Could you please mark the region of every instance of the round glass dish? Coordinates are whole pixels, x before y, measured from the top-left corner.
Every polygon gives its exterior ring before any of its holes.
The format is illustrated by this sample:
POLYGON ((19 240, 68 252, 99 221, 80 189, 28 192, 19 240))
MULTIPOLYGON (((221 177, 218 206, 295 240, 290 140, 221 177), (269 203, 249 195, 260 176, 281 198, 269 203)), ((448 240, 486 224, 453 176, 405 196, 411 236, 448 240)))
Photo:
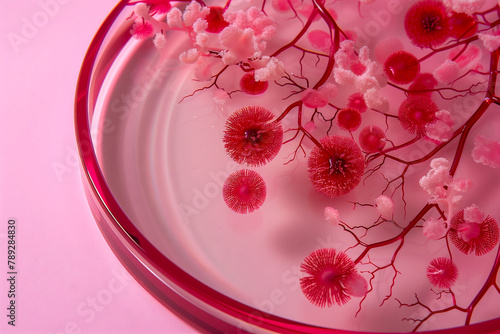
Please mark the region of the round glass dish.
POLYGON ((121 1, 100 27, 85 56, 77 86, 75 108, 76 135, 81 157, 85 192, 99 228, 117 257, 145 289, 198 330, 209 333, 352 333, 389 332, 490 333, 500 328, 500 310, 498 226, 499 126, 496 86, 498 59, 496 30, 499 8, 495 0, 462 9, 447 7, 439 1, 396 1, 324 2, 296 1, 206 3, 212 14, 207 13, 203 3, 152 1, 145 3, 121 1), (229 134, 235 128, 243 137, 229 134))

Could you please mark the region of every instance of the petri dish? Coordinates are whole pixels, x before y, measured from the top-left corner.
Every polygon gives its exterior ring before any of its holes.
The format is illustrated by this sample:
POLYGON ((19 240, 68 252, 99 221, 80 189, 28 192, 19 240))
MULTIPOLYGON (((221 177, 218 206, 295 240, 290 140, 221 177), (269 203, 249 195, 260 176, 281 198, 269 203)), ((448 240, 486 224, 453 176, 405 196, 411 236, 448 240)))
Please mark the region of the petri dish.
POLYGON ((314 1, 254 2, 121 1, 107 17, 93 39, 82 64, 75 100, 75 129, 81 157, 84 190, 100 230, 117 257, 145 289, 199 331, 234 333, 365 333, 388 332, 490 333, 500 328, 498 219, 500 214, 497 203, 500 149, 497 83, 499 50, 496 30, 499 12, 497 1, 474 2, 466 6, 437 1, 314 1))

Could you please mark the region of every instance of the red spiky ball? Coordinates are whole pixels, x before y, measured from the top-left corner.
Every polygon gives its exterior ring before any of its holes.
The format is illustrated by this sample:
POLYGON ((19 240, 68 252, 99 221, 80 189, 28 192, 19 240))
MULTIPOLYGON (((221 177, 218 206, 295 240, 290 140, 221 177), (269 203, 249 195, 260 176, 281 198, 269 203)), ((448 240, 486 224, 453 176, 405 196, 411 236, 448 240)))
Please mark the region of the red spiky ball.
POLYGON ((262 177, 255 171, 247 169, 242 169, 231 174, 226 180, 223 186, 223 199, 228 207, 235 212, 243 214, 250 213, 260 208, 264 202, 266 197, 266 186, 262 177))
POLYGON ((421 136, 425 135, 425 126, 432 123, 436 120, 435 113, 439 110, 436 104, 432 100, 432 99, 424 95, 415 95, 407 98, 400 106, 398 116, 401 124, 405 130, 412 134, 416 134, 421 136))
POLYGON ((142 20, 138 20, 133 24, 131 29, 130 32, 136 39, 145 39, 150 37, 153 36, 154 32, 154 28, 151 23, 148 22, 143 19, 142 20))
POLYGON ((458 270, 456 266, 450 258, 439 257, 432 260, 427 268, 426 274, 431 284, 436 287, 443 289, 448 289, 455 283, 458 276, 458 270))
POLYGON ((358 109, 352 108, 344 108, 338 112, 337 117, 337 123, 340 128, 349 131, 354 131, 358 129, 361 123, 362 119, 361 115, 358 109))
POLYGON ((252 95, 258 95, 262 94, 267 90, 269 85, 268 81, 256 81, 255 78, 255 73, 256 72, 252 71, 244 74, 240 80, 240 86, 241 90, 247 94, 252 95))
POLYGON ((452 37, 457 38, 467 38, 472 36, 476 33, 477 29, 477 21, 472 17, 464 13, 457 13, 453 12, 449 19, 450 29, 450 33, 452 37))
POLYGON ((406 14, 404 23, 406 32, 412 44, 422 48, 427 48, 436 47, 444 43, 450 36, 450 32, 449 19, 445 7, 441 2, 432 0, 426 0, 418 2, 411 7, 406 14))
POLYGON ((368 153, 374 153, 378 152, 383 149, 386 143, 385 137, 385 133, 380 127, 371 125, 362 129, 359 135, 359 143, 362 150, 368 153))
POLYGON ((321 147, 316 146, 311 152, 308 161, 308 171, 309 177, 315 189, 324 194, 333 197, 349 193, 359 184, 364 173, 365 164, 363 155, 359 146, 350 138, 336 135, 325 137, 320 141, 321 147))
POLYGON ((491 216, 487 216, 482 223, 467 222, 464 218, 464 210, 460 210, 452 219, 450 225, 450 229, 448 233, 449 238, 458 250, 465 254, 469 254, 473 253, 478 256, 484 255, 489 252, 495 247, 499 240, 499 228, 497 222, 491 216))
POLYGON ((351 108, 357 109, 360 113, 362 113, 366 112, 368 108, 364 99, 363 94, 362 94, 358 92, 353 94, 348 97, 348 107, 351 108))
POLYGON ((250 166, 260 166, 266 164, 274 158, 278 153, 281 147, 283 139, 283 130, 281 124, 273 120, 275 116, 272 112, 265 108, 257 106, 249 106, 236 110, 227 120, 223 140, 227 154, 235 161, 241 164, 247 163, 250 166))
POLYGON ((387 76, 389 80, 397 84, 407 84, 413 81, 417 76, 420 71, 420 64, 416 56, 409 52, 403 50, 399 50, 391 54, 387 59, 384 64, 384 71, 387 76))
POLYGON ((301 265, 301 271, 307 275, 300 279, 300 284, 302 291, 308 300, 315 305, 321 307, 344 304, 350 300, 349 288, 351 280, 356 274, 355 264, 345 253, 331 248, 324 248, 312 252, 304 261, 301 265))

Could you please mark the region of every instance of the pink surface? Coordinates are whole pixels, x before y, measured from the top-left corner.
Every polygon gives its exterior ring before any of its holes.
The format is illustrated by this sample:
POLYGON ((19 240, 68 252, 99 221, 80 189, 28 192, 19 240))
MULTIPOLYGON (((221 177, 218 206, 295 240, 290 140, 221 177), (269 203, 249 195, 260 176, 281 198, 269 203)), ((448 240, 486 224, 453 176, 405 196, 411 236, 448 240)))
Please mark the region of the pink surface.
POLYGON ((73 127, 73 106, 75 86, 82 60, 92 37, 114 4, 113 0, 86 1, 70 0, 26 0, 2 3, 3 16, 0 22, 0 108, 2 115, 0 128, 0 291, 0 333, 196 333, 161 305, 132 279, 107 246, 92 217, 82 187, 73 127), (15 296, 16 310, 15 327, 8 324, 7 309, 10 303, 7 265, 8 219, 16 220, 15 296))

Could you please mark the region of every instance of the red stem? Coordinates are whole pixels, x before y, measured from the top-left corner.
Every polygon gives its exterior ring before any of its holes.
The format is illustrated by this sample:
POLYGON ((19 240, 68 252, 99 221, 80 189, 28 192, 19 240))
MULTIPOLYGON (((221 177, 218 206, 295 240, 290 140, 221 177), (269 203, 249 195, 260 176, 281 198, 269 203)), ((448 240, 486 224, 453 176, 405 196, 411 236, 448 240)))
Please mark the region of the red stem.
POLYGON ((422 210, 415 216, 408 226, 405 227, 401 233, 394 237, 386 240, 367 245, 363 251, 354 261, 355 263, 359 263, 367 254, 371 249, 377 248, 389 245, 404 238, 423 217, 433 206, 433 204, 426 204, 422 210))
POLYGON ((301 30, 293 40, 283 46, 271 55, 271 57, 275 57, 289 48, 299 41, 308 30, 312 23, 313 23, 315 15, 317 14, 317 10, 318 9, 314 8, 303 28, 301 30))
POLYGON ((496 282, 498 273, 500 266, 500 248, 499 246, 495 260, 489 275, 485 283, 482 288, 470 304, 467 309, 467 315, 465 324, 469 326, 474 309, 479 303, 491 286, 492 287, 496 282))

